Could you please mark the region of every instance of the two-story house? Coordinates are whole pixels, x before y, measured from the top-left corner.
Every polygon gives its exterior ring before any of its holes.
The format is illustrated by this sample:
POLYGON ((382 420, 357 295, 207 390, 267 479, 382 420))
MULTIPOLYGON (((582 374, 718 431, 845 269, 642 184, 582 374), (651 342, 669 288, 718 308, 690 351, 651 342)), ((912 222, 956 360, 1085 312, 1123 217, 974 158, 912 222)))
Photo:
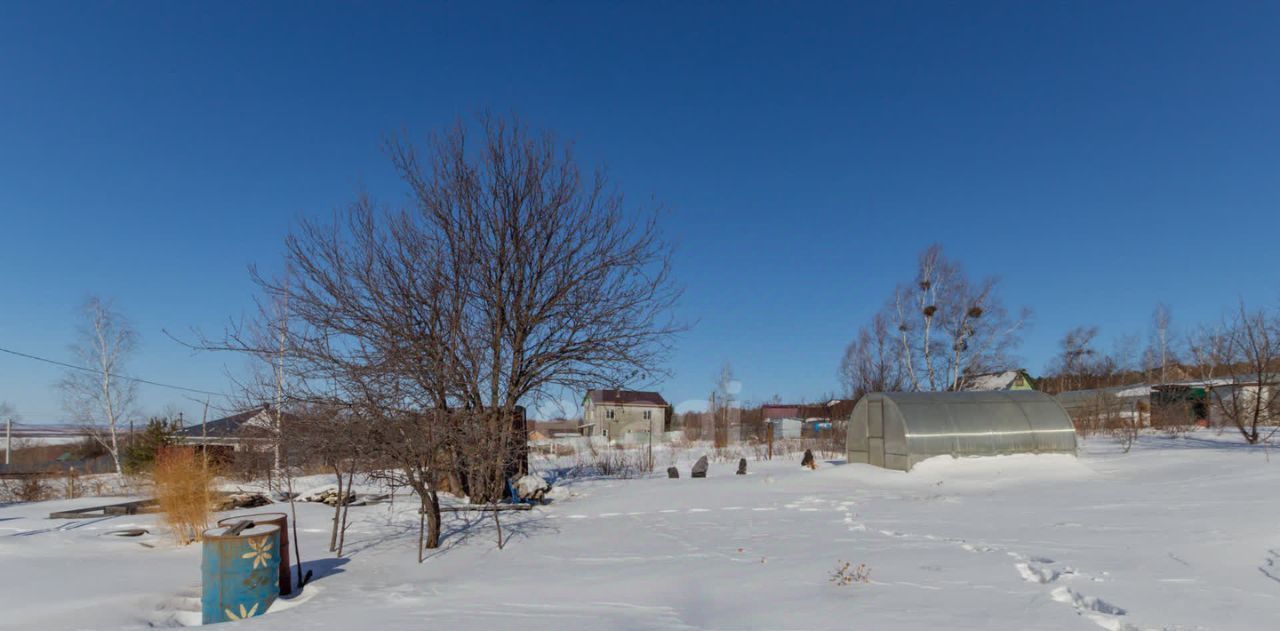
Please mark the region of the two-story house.
POLYGON ((612 442, 625 442, 647 438, 651 431, 656 436, 670 429, 671 407, 659 393, 652 392, 609 389, 605 390, 589 390, 583 399, 583 428, 585 434, 603 437, 612 442))

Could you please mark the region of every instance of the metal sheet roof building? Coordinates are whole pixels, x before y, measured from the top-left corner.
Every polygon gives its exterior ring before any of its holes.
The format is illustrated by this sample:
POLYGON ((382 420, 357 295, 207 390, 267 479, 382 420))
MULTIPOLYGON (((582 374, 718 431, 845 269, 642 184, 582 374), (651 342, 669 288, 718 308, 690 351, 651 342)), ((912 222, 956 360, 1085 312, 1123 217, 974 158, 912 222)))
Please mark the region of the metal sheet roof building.
POLYGON ((1018 453, 1076 453, 1076 436, 1073 424, 1061 405, 1049 395, 1035 391, 993 391, 987 392, 891 393, 870 393, 863 397, 854 408, 848 425, 847 442, 848 461, 907 471, 923 460, 937 455, 966 456, 983 456, 1018 453))

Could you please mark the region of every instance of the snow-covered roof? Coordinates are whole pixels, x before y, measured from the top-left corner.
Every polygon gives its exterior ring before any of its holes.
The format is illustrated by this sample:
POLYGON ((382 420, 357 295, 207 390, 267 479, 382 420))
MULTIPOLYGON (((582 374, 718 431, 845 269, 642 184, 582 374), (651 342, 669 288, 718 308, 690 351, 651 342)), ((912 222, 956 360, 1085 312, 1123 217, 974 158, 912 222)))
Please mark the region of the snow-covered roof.
POLYGON ((1000 372, 983 374, 966 377, 963 381, 961 390, 970 391, 997 391, 1010 389, 1021 373, 1018 369, 1000 372))

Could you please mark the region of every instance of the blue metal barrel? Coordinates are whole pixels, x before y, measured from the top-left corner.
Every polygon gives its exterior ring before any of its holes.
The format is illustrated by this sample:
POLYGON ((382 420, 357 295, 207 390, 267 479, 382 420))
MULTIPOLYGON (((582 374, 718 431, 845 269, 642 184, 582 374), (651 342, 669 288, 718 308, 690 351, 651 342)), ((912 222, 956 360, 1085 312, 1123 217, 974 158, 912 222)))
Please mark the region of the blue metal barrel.
POLYGON ((276 525, 258 524, 237 534, 230 534, 231 527, 219 527, 206 530, 203 536, 202 577, 202 622, 206 624, 242 619, 263 614, 279 595, 280 531, 276 525))
POLYGON ((282 596, 292 593, 292 580, 290 572, 290 565, 291 561, 290 550, 291 546, 288 525, 288 518, 285 513, 273 512, 248 514, 224 518, 217 522, 216 526, 232 526, 242 520, 250 520, 256 525, 268 524, 278 526, 280 530, 279 563, 279 592, 282 596))

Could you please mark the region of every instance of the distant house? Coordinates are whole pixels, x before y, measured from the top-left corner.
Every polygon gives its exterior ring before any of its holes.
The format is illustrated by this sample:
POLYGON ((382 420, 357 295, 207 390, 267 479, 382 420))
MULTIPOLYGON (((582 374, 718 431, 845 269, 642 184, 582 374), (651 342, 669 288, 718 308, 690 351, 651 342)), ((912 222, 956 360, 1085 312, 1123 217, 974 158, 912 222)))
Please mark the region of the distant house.
POLYGON ((763 404, 761 410, 765 423, 771 426, 775 439, 796 438, 807 436, 819 436, 832 429, 833 424, 842 424, 848 420, 856 401, 852 399, 835 399, 821 403, 805 404, 763 404))
POLYGON ((613 442, 629 442, 647 439, 650 433, 660 434, 669 430, 671 422, 671 407, 658 392, 609 389, 605 390, 589 390, 584 397, 582 431, 586 435, 599 436, 613 442))
POLYGON ((1066 391, 1056 394, 1055 398, 1077 425, 1081 427, 1089 427, 1096 421, 1110 417, 1137 419, 1150 409, 1152 388, 1144 384, 1133 384, 1123 386, 1066 391))
POLYGON ((265 448, 270 442, 270 435, 274 427, 274 418, 270 406, 265 404, 233 415, 186 427, 178 432, 178 439, 183 444, 202 447, 211 453, 227 453, 265 448))
POLYGON ((1229 411, 1236 408, 1247 414, 1250 406, 1259 403, 1260 417, 1267 422, 1280 415, 1280 374, 1272 375, 1237 375, 1207 379, 1190 379, 1154 384, 1141 383, 1115 387, 1067 391, 1057 394, 1056 398, 1078 424, 1087 425, 1112 417, 1131 419, 1144 426, 1150 423, 1204 423, 1216 426, 1231 422, 1229 411))
POLYGON ((959 391, 1007 391, 1034 390, 1035 381, 1024 369, 1018 369, 967 376, 962 379, 959 391))
POLYGON ((551 440, 556 438, 575 437, 580 436, 579 424, 575 421, 561 419, 548 421, 529 421, 528 440, 535 441, 551 440))

